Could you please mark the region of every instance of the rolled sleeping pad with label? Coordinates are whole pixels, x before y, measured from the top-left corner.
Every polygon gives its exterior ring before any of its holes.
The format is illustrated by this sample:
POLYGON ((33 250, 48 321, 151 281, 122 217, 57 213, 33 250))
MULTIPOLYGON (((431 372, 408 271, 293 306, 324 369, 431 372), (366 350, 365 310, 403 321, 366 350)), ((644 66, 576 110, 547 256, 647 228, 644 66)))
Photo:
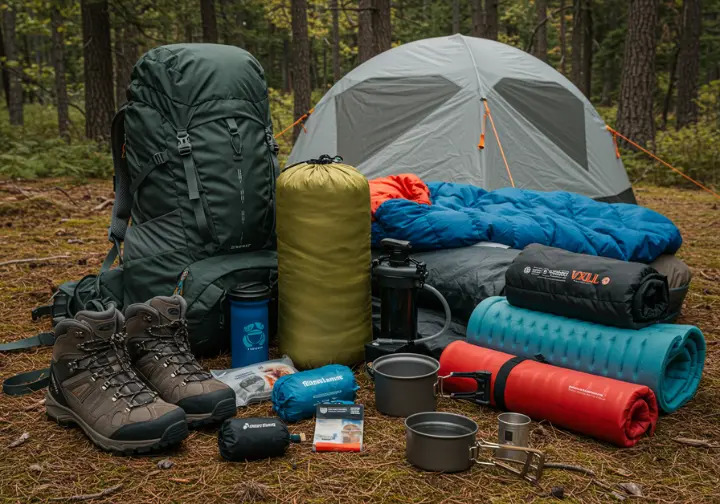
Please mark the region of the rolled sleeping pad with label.
POLYGON ((277 380, 273 388, 271 399, 273 404, 273 410, 284 420, 288 422, 295 422, 313 417, 315 413, 317 404, 338 401, 355 401, 356 392, 359 388, 351 369, 343 365, 334 364, 315 369, 284 376, 277 380))
POLYGON ((510 304, 524 308, 602 324, 635 329, 662 321, 668 316, 669 292, 667 278, 649 265, 571 252, 561 249, 534 244, 527 247, 515 258, 506 272, 505 294, 510 304))
POLYGON ((700 330, 692 325, 656 324, 637 330, 612 327, 529 310, 510 305, 504 297, 491 297, 479 304, 471 316, 467 329, 467 341, 473 344, 526 358, 541 355, 549 364, 614 379, 648 386, 655 394, 660 410, 667 413, 675 411, 695 395, 702 375, 706 352, 706 342, 700 330))
MULTIPOLYGON (((440 358, 440 375, 444 376, 454 372, 488 371, 492 374, 490 399, 492 405, 501 409, 524 414, 538 421, 547 419, 554 425, 572 430, 623 447, 634 446, 643 436, 654 432, 658 416, 658 409, 655 395, 648 387, 574 371, 484 348, 464 342, 459 341, 450 344, 443 352, 440 358)), ((476 389, 476 381, 465 378, 450 378, 444 380, 443 389, 452 392, 470 392, 476 389)))
POLYGON ((218 443, 220 454, 224 459, 237 462, 257 460, 266 458, 283 456, 291 441, 296 443, 304 441, 304 434, 290 434, 285 424, 277 418, 259 418, 231 418, 224 421, 218 433, 218 443))
POLYGON ((369 182, 358 170, 326 156, 286 168, 277 181, 277 232, 279 308, 278 331, 280 351, 290 356, 297 367, 307 369, 333 363, 352 365, 364 359, 364 345, 372 340, 371 302, 370 249, 371 220, 369 182))
POLYGON ((244 367, 255 363, 267 361, 269 352, 269 317, 268 312, 271 289, 266 285, 259 283, 249 283, 238 285, 227 293, 230 307, 231 344, 231 360, 232 368, 244 367))

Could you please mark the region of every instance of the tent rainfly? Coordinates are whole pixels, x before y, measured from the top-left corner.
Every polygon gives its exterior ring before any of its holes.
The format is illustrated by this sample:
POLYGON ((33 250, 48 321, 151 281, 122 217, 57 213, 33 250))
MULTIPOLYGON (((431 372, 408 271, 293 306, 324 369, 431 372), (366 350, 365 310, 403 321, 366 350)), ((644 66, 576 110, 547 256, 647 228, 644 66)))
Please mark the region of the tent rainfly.
POLYGON ((473 184, 489 190, 509 186, 546 191, 559 190, 570 191, 605 201, 636 203, 629 180, 610 133, 595 108, 568 79, 535 57, 516 48, 491 40, 456 35, 417 41, 391 49, 360 65, 335 84, 315 107, 296 143, 288 161, 294 163, 318 157, 323 154, 339 155, 369 178, 412 172, 427 181, 444 181, 473 184))

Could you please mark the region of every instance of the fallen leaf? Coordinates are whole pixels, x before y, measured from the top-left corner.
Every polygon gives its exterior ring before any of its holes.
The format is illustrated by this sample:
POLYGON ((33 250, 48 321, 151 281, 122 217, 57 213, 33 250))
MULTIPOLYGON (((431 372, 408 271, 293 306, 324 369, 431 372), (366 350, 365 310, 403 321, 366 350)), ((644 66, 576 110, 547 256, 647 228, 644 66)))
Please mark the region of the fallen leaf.
POLYGON ((702 439, 695 439, 689 438, 680 437, 672 439, 679 443, 684 444, 695 447, 706 448, 720 448, 720 444, 716 443, 711 443, 710 441, 702 439))
POLYGON ((619 493, 620 492, 613 491, 611 494, 616 500, 623 501, 627 499, 627 497, 626 496, 619 493))
POLYGON ((21 435, 14 441, 8 445, 8 448, 14 448, 19 446, 23 444, 28 440, 30 436, 28 432, 25 432, 21 435))
POLYGON ((191 483, 191 480, 183 478, 169 478, 169 481, 180 483, 191 483))
POLYGON ((630 477, 634 474, 633 473, 622 468, 611 468, 610 470, 616 474, 617 474, 624 477, 630 477))
POLYGON ((550 495, 551 496, 558 499, 564 499, 564 487, 560 486, 553 486, 551 490, 550 495))
POLYGON ((625 491, 628 495, 639 497, 643 497, 642 488, 639 484, 631 482, 625 483, 619 483, 615 486, 625 491))
POLYGON ((42 472, 43 470, 41 465, 39 464, 32 464, 27 468, 31 471, 38 472, 42 472))
POLYGON ((173 467, 175 465, 174 462, 168 459, 163 459, 157 463, 157 467, 160 469, 169 469, 173 467))

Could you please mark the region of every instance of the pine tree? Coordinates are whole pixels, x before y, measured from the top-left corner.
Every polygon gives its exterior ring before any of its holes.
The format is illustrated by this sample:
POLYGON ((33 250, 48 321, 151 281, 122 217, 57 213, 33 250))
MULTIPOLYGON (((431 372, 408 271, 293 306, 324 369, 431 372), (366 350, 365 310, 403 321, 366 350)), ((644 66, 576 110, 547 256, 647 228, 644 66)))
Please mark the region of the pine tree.
POLYGON ((620 132, 642 145, 649 145, 654 141, 655 131, 653 112, 653 100, 656 82, 655 62, 657 38, 656 31, 658 20, 658 0, 629 0, 628 23, 621 77, 620 96, 616 124, 620 132))

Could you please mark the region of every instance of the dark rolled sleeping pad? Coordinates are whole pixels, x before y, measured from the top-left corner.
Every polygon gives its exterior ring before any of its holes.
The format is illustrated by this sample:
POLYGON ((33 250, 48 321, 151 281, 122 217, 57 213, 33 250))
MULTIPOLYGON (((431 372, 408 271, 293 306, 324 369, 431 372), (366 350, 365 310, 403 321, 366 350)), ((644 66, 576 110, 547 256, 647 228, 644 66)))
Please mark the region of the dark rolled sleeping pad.
POLYGON ((638 329, 664 320, 668 313, 669 295, 667 278, 649 265, 569 252, 561 249, 534 244, 527 247, 519 254, 507 270, 505 292, 508 302, 514 306, 617 327, 638 329))

